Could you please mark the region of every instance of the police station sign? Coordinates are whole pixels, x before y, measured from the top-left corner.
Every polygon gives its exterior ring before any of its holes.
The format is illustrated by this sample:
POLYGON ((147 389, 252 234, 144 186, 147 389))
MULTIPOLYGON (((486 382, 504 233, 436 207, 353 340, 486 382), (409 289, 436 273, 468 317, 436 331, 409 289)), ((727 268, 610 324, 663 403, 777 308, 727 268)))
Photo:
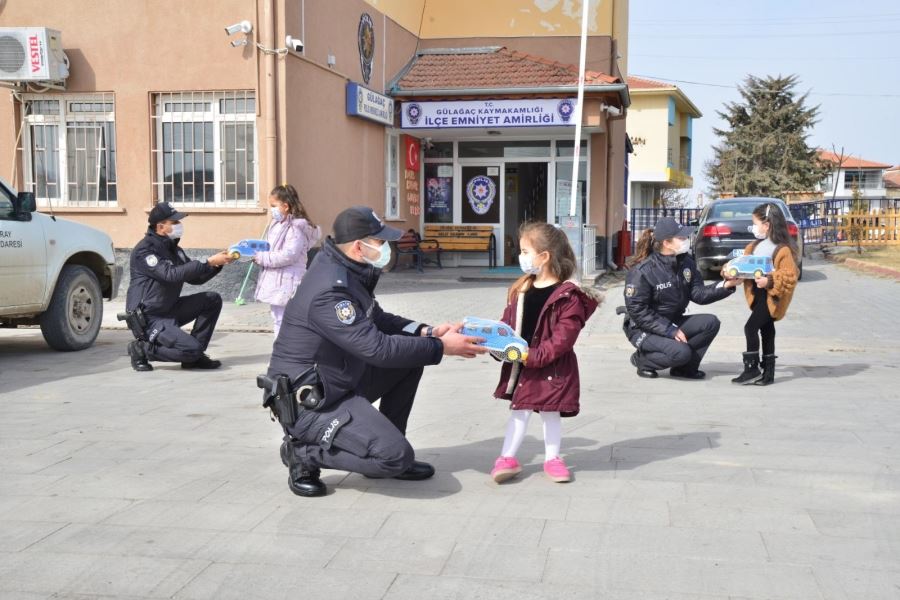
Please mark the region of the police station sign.
POLYGON ((565 126, 574 125, 574 117, 576 102, 574 98, 558 99, 486 100, 469 101, 409 102, 402 103, 402 129, 474 128, 537 127, 565 126))
POLYGON ((394 126, 394 100, 388 97, 368 89, 356 83, 349 82, 346 88, 346 107, 347 115, 361 117, 389 126, 394 126))

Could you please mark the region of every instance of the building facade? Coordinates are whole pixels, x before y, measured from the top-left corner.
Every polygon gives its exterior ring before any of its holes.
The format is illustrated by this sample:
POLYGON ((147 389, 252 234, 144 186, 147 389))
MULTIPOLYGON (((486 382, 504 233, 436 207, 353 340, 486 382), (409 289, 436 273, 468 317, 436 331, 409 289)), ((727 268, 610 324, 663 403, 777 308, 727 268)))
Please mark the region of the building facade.
POLYGON ((891 165, 868 160, 852 156, 844 156, 843 160, 832 152, 820 149, 818 153, 821 161, 833 166, 832 171, 826 175, 819 187, 824 199, 851 200, 854 190, 858 189, 863 198, 869 200, 880 200, 888 197, 885 182, 885 171, 891 169, 891 165))
MULTIPOLYGON (((36 84, 10 89, 10 102, 0 102, 0 174, 20 189, 35 191, 40 208, 109 231, 117 247, 131 248, 144 232, 148 212, 156 201, 168 200, 190 215, 183 245, 195 248, 221 248, 241 238, 259 237, 267 223, 267 191, 285 181, 295 185, 313 219, 328 228, 337 212, 354 204, 368 205, 399 227, 420 229, 427 223, 492 224, 500 246, 526 217, 560 221, 559 195, 570 194, 562 175, 573 167, 573 115, 581 15, 569 3, 516 0, 500 3, 457 0, 200 0, 190 3, 167 0, 100 1, 8 0, 0 8, 0 29, 40 26, 60 31, 69 70, 64 91, 36 84), (507 60, 507 71, 472 72, 468 78, 427 81, 415 76, 441 73, 440 65, 458 64, 460 57, 507 60), (480 109, 471 103, 480 103, 482 122, 410 120, 417 110, 441 118, 480 109), (522 77, 501 79, 519 65, 522 77)), ((627 2, 590 0, 589 83, 585 97, 579 171, 579 215, 605 242, 624 218, 624 116, 630 98, 624 84, 627 52, 627 2)))
POLYGON ((665 204, 667 191, 692 187, 692 125, 694 120, 701 117, 702 113, 678 87, 668 83, 628 76, 628 82, 632 103, 629 109, 628 133, 634 151, 629 158, 628 177, 628 201, 629 213, 631 208, 652 208, 661 207, 665 204))

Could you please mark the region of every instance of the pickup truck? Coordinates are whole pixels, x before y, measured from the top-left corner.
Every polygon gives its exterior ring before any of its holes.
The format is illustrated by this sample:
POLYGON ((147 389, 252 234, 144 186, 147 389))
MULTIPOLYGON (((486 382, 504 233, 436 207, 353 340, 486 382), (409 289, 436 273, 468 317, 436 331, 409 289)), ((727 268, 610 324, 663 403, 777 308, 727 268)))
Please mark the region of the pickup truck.
POLYGON ((18 192, 0 178, 0 327, 7 328, 38 324, 47 343, 56 350, 65 351, 81 350, 92 345, 100 329, 103 313, 103 299, 115 299, 123 268, 116 266, 113 244, 109 235, 94 228, 37 212, 35 198, 31 192, 18 192))

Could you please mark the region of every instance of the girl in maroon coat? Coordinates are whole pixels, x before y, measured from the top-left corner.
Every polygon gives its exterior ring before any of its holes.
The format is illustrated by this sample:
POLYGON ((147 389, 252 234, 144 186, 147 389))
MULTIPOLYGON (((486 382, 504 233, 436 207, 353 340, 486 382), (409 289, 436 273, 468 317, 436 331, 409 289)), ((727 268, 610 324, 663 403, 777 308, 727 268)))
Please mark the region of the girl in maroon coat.
POLYGON ((572 476, 559 454, 561 443, 561 417, 576 416, 579 411, 579 375, 577 361, 573 348, 579 333, 602 299, 602 295, 595 290, 583 289, 569 279, 575 270, 575 257, 567 238, 561 230, 547 223, 525 223, 520 230, 520 265, 525 274, 509 290, 508 303, 501 320, 513 327, 529 344, 527 359, 524 363, 504 363, 495 397, 511 401, 511 412, 501 453, 495 463, 490 475, 499 484, 522 471, 516 455, 526 432, 528 420, 532 412, 540 412, 543 422, 545 449, 544 473, 555 482, 568 482, 572 476))

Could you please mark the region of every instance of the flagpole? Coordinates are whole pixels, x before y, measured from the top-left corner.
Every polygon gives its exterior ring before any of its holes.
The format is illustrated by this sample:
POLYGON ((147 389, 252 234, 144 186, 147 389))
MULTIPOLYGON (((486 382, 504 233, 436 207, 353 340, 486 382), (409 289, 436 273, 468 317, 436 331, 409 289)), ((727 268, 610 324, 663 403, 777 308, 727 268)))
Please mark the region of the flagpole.
POLYGON ((574 114, 575 120, 575 135, 573 147, 573 165, 571 181, 571 196, 569 217, 574 217, 577 213, 577 194, 578 172, 579 168, 582 126, 582 113, 585 81, 586 59, 586 50, 589 8, 590 0, 582 0, 582 23, 580 43, 580 54, 577 93, 577 101, 574 114))

